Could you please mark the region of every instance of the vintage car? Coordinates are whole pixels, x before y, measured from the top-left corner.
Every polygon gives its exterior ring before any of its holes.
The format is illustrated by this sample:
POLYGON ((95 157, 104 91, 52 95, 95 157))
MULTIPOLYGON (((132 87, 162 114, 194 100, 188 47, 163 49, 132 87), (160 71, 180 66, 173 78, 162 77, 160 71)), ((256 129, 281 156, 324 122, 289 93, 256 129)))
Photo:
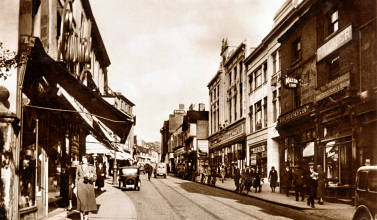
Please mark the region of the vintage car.
POLYGON ((119 188, 126 188, 124 189, 132 188, 135 190, 139 191, 141 186, 141 182, 139 177, 140 173, 140 171, 138 167, 136 166, 127 166, 123 167, 120 167, 119 170, 119 188))
POLYGON ((355 220, 373 220, 377 219, 377 202, 376 204, 377 198, 377 166, 364 166, 359 168, 356 175, 355 198, 355 203, 356 209, 352 219, 355 220))
POLYGON ((154 175, 156 179, 159 176, 163 176, 165 179, 167 175, 167 164, 165 163, 157 163, 154 170, 154 175))

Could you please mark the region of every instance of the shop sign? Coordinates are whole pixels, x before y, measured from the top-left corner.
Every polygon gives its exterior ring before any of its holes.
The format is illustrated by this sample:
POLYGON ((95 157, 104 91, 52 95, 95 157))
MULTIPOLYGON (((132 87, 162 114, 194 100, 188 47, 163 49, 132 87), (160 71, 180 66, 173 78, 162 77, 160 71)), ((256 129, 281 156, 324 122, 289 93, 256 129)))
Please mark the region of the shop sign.
POLYGON ((301 117, 309 113, 310 107, 310 105, 304 105, 289 113, 281 116, 279 118, 279 123, 283 124, 301 117))
POLYGON ((250 165, 256 165, 257 163, 257 159, 256 155, 251 155, 250 158, 250 165))
POLYGON ((345 88, 350 86, 350 74, 349 72, 335 79, 329 83, 319 88, 319 89, 316 93, 316 101, 319 101, 340 91, 344 89, 345 88))
POLYGON ((198 140, 198 144, 197 142, 198 146, 199 152, 204 153, 208 153, 208 140, 198 140))
POLYGON ((169 156, 170 159, 174 158, 174 153, 170 153, 169 156))
POLYGON ((352 40, 352 24, 345 29, 339 33, 326 43, 319 48, 317 50, 317 62, 318 62, 337 49, 344 45, 348 42, 352 40))
POLYGON ((296 88, 299 82, 298 79, 291 77, 284 77, 283 80, 284 85, 288 88, 296 88))
POLYGON ((262 152, 266 150, 266 145, 260 145, 260 146, 252 148, 251 151, 251 152, 255 154, 258 153, 262 152))
POLYGON ((236 127, 228 131, 221 136, 214 140, 212 147, 220 145, 238 137, 246 133, 245 132, 244 124, 241 124, 236 127))

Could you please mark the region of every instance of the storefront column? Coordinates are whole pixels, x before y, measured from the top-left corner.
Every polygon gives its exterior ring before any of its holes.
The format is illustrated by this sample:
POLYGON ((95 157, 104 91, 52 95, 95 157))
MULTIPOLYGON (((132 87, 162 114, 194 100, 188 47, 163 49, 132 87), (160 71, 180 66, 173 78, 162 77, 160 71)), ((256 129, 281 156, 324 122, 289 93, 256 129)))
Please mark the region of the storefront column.
POLYGON ((0 219, 18 219, 18 182, 16 178, 16 168, 17 164, 13 158, 17 158, 16 145, 16 138, 15 133, 19 132, 17 124, 18 119, 14 114, 10 112, 6 106, 6 102, 8 101, 9 91, 4 87, 0 87, 0 134, 2 137, 3 142, 0 148, 0 160, 3 165, 0 170, 1 181, 1 194, 3 195, 0 199, 0 219))

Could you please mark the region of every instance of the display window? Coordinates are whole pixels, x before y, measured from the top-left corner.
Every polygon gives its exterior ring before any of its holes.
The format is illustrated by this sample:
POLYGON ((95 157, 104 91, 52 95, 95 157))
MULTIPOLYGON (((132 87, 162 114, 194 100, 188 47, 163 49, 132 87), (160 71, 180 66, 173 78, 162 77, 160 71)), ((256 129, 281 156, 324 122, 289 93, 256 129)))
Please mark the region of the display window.
POLYGON ((353 184, 352 172, 349 171, 352 170, 352 153, 351 138, 346 138, 348 139, 343 139, 331 141, 327 143, 324 152, 325 156, 325 160, 326 176, 329 182, 329 185, 348 185, 353 184))
POLYGON ((19 186, 20 192, 19 205, 20 209, 35 206, 35 201, 36 171, 36 162, 34 152, 34 145, 29 145, 31 146, 25 147, 23 148, 20 155, 20 171, 19 169, 20 175, 19 186))

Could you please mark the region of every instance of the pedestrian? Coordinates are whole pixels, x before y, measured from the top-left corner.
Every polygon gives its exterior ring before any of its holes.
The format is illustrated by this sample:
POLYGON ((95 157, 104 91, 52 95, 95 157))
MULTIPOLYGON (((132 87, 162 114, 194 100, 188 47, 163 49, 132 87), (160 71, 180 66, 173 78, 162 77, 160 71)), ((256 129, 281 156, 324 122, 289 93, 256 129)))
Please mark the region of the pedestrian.
POLYGON ((296 201, 299 201, 299 197, 301 196, 301 201, 304 201, 305 196, 304 193, 304 171, 300 165, 296 165, 295 170, 293 174, 293 182, 295 189, 295 195, 296 201))
POLYGON ((252 170, 249 168, 247 168, 246 173, 245 187, 248 195, 248 191, 249 193, 252 185, 252 170))
POLYGON ((318 204, 323 205, 323 196, 325 189, 325 183, 326 179, 325 178, 325 174, 320 164, 319 166, 318 164, 317 169, 318 176, 317 187, 317 192, 318 204))
POLYGON ((99 161, 96 168, 96 173, 97 177, 96 184, 98 191, 102 191, 104 190, 100 189, 104 187, 105 169, 104 166, 102 162, 103 161, 99 161))
POLYGON ((292 172, 289 167, 288 164, 283 171, 282 171, 280 180, 281 189, 285 192, 287 197, 289 197, 289 191, 291 187, 292 183, 292 172))
POLYGON ((277 171, 275 170, 274 166, 272 166, 270 171, 269 174, 269 178, 268 176, 270 184, 270 185, 272 192, 275 192, 276 185, 278 177, 277 171))
POLYGON ((246 170, 244 167, 241 171, 239 183, 239 193, 242 193, 245 188, 246 182, 246 170))
POLYGON ((307 178, 307 193, 309 196, 309 198, 307 200, 307 205, 313 207, 311 208, 315 208, 314 201, 314 199, 316 196, 317 187, 318 173, 314 171, 314 166, 312 163, 309 168, 309 175, 307 178))
POLYGON ((257 169, 254 173, 253 184, 253 188, 255 189, 255 193, 257 192, 261 192, 261 183, 260 174, 260 170, 258 167, 257 169))
POLYGON ((88 212, 92 212, 97 210, 94 188, 93 183, 96 179, 96 174, 94 166, 90 165, 88 161, 92 164, 92 159, 88 156, 82 156, 82 164, 77 167, 76 174, 76 181, 74 193, 75 192, 77 196, 77 209, 80 213, 81 220, 88 220, 88 212))
POLYGON ((220 173, 221 177, 222 184, 223 182, 224 184, 225 174, 226 173, 224 163, 221 167, 220 173))
POLYGON ((239 188, 240 174, 240 170, 236 165, 234 168, 234 182, 236 187, 235 191, 239 191, 239 190, 240 186, 239 188))
POLYGON ((149 164, 146 164, 145 172, 146 171, 148 175, 148 180, 150 181, 151 176, 153 171, 153 167, 149 164))

